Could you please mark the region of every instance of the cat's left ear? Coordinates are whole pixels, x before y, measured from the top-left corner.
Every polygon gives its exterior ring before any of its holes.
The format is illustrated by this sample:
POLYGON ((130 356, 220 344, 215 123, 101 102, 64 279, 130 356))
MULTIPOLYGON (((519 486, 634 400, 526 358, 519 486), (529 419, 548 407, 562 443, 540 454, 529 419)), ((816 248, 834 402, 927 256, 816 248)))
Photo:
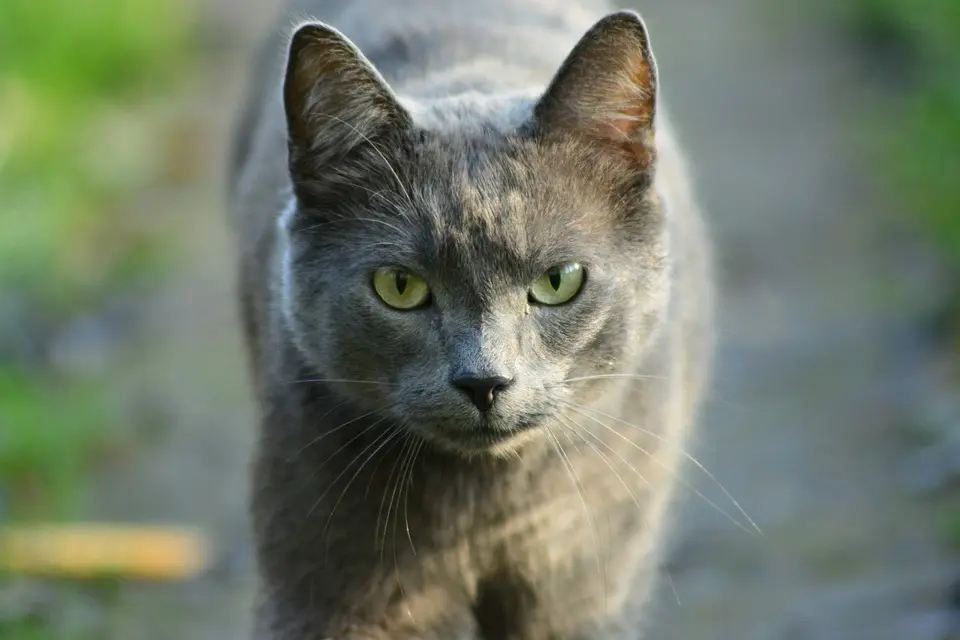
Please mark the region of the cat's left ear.
POLYGON ((410 125, 410 117, 399 103, 390 87, 360 50, 343 34, 328 24, 304 23, 296 29, 290 41, 283 88, 283 96, 287 125, 291 169, 296 171, 302 162, 309 157, 305 169, 309 170, 326 161, 331 161, 363 143, 370 144, 384 134, 401 130, 410 125))
POLYGON ((649 168, 655 157, 654 130, 657 101, 657 68, 649 43, 646 27, 638 14, 632 11, 620 11, 611 14, 597 22, 581 39, 571 52, 534 108, 535 125, 543 133, 559 132, 587 137, 591 141, 612 146, 638 162, 640 168, 649 168))

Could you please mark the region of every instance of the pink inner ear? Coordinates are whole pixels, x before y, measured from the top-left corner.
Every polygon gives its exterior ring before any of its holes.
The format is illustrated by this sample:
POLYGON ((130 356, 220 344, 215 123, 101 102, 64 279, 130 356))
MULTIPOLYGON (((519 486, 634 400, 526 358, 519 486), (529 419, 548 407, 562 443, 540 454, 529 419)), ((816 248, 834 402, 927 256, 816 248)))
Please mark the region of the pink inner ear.
POLYGON ((541 103, 542 109, 539 114, 546 129, 554 128, 586 136, 596 142, 621 151, 644 169, 651 164, 655 155, 654 132, 657 86, 656 73, 653 60, 648 48, 645 35, 636 23, 621 16, 618 20, 610 20, 600 24, 584 37, 567 59, 541 103))
POLYGON ((649 127, 651 118, 650 109, 643 105, 634 106, 618 110, 616 118, 610 124, 618 133, 627 138, 633 138, 637 132, 649 127))
POLYGON ((648 61, 639 54, 627 63, 631 70, 623 80, 623 84, 613 93, 618 94, 614 117, 605 124, 615 130, 610 132, 610 137, 637 158, 643 166, 647 166, 652 162, 655 151, 654 147, 653 122, 655 107, 655 95, 656 91, 654 75, 648 61))
POLYGON ((655 95, 656 89, 654 75, 648 61, 639 51, 627 61, 626 69, 629 69, 624 85, 620 90, 622 103, 627 106, 619 111, 623 117, 613 125, 621 132, 632 138, 639 130, 651 127, 655 108, 655 95))
POLYGON ((639 104, 635 107, 622 108, 600 120, 595 120, 592 128, 594 137, 605 144, 615 146, 622 149, 638 161, 641 167, 645 168, 651 165, 655 157, 655 138, 651 120, 653 113, 652 105, 639 104))

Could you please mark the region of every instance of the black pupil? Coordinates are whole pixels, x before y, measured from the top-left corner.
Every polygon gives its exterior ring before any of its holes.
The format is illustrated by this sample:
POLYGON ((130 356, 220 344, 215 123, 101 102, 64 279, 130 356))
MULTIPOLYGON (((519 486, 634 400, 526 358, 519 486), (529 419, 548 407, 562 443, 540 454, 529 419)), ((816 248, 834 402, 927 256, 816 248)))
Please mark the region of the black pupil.
POLYGON ((561 271, 557 268, 551 268, 548 272, 548 277, 550 284, 555 291, 558 291, 561 285, 562 275, 561 271))
POLYGON ((395 272, 395 285, 397 290, 400 295, 403 295, 408 285, 408 275, 403 272, 395 272))

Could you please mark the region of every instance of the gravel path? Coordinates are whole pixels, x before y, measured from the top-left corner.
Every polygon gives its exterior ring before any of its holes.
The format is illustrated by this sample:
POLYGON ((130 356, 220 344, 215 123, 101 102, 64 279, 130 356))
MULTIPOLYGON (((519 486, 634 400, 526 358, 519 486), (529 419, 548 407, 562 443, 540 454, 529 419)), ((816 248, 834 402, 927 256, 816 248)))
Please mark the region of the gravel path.
MULTIPOLYGON (((654 34, 667 98, 692 158, 719 247, 724 290, 723 341, 715 398, 708 406, 705 427, 692 451, 765 531, 750 536, 697 496, 686 497, 652 638, 722 640, 766 639, 941 640, 945 589, 960 570, 937 546, 933 529, 935 505, 908 494, 901 476, 903 405, 889 383, 901 371, 887 332, 908 316, 909 304, 878 306, 910 288, 891 258, 888 224, 846 148, 845 136, 856 119, 847 99, 857 94, 848 59, 815 25, 756 0, 651 0, 642 10, 654 34)), ((214 575, 188 587, 134 587, 122 589, 109 636, 116 638, 237 639, 245 636, 250 595, 250 566, 245 553, 244 489, 252 421, 231 298, 231 264, 213 170, 192 187, 180 190, 168 205, 174 226, 184 230, 183 276, 155 301, 144 353, 124 373, 124 383, 160 408, 166 428, 131 466, 106 474, 100 495, 99 514, 134 519, 162 518, 204 524, 216 531, 225 560, 214 575)), ((239 59, 235 55, 197 90, 207 98, 187 106, 199 132, 221 142, 226 131, 225 98, 236 95, 239 59)), ((212 5, 230 9, 221 32, 232 45, 245 45, 271 3, 218 0, 212 5)), ((714 484, 691 466, 691 482, 729 515, 739 514, 714 484)), ((220 142, 211 146, 210 167, 220 160, 220 142)))

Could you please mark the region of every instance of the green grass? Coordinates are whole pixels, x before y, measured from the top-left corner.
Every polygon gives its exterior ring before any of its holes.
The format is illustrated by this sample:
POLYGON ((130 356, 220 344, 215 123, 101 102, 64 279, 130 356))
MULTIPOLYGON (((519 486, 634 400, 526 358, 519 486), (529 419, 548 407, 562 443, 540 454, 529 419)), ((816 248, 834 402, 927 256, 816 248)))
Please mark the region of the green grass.
MULTIPOLYGON (((931 81, 924 90, 910 99, 903 111, 902 131, 892 136, 891 150, 886 169, 907 204, 921 219, 944 256, 954 268, 960 270, 960 154, 960 56, 958 56, 954 78, 931 81)), ((956 43, 960 53, 960 34, 956 43)))
POLYGON ((48 630, 40 623, 36 621, 26 620, 18 620, 0 624, 0 638, 8 638, 11 640, 50 640, 51 636, 48 630))
MULTIPOLYGON (((190 3, 182 0, 0 0, 0 229, 0 299, 17 300, 38 326, 64 326, 74 315, 94 313, 115 296, 141 289, 162 273, 166 258, 162 240, 143 220, 138 199, 143 188, 154 183, 154 141, 165 133, 151 126, 149 105, 163 98, 185 71, 192 41, 190 3)), ((90 471, 113 436, 120 433, 113 392, 93 374, 61 370, 46 361, 15 362, 3 352, 3 344, 15 344, 26 336, 0 336, 0 522, 6 519, 56 520, 78 516, 88 492, 90 471)), ((5 615, 0 621, 0 640, 43 640, 95 637, 71 622, 5 615)), ((69 593, 56 601, 69 602, 69 593)))
MULTIPOLYGON (((876 169, 886 180, 904 212, 919 221, 946 264, 957 276, 953 298, 954 348, 960 344, 960 3, 956 0, 855 0, 843 5, 841 17, 868 42, 892 44, 913 58, 909 62, 916 76, 904 85, 909 89, 897 98, 891 108, 870 114, 878 119, 874 136, 877 146, 872 149, 876 169)), ((937 525, 940 540, 953 552, 960 552, 960 508, 955 499, 940 510, 937 525)))
MULTIPOLYGON (((162 243, 137 214, 137 192, 153 179, 144 138, 163 135, 144 122, 144 105, 169 91, 184 68, 191 40, 189 3, 172 0, 74 0, 68 1, 4 0, 0 3, 0 204, 0 295, 25 302, 30 315, 56 326, 78 313, 92 313, 114 296, 150 282, 165 262, 162 243)), ((110 391, 97 381, 55 370, 43 363, 9 364, 0 352, 0 489, 15 515, 28 512, 35 517, 59 517, 72 511, 82 491, 89 464, 115 418, 107 408, 110 391)), ((8 344, 19 337, 4 336, 8 344)))
POLYGON ((960 553, 960 505, 954 504, 945 508, 941 514, 938 524, 939 533, 941 538, 949 549, 955 553, 960 553))
POLYGON ((70 513, 83 496, 84 484, 76 481, 87 472, 86 465, 109 428, 111 414, 95 381, 49 378, 39 379, 7 368, 0 369, 0 395, 4 409, 0 422, 0 478, 7 490, 16 511, 13 515, 18 518, 56 514, 70 513))
POLYGON ((960 3, 955 0, 854 0, 846 3, 836 3, 833 8, 859 34, 870 41, 891 44, 910 53, 917 77, 907 85, 910 89, 898 97, 893 108, 880 113, 874 137, 878 144, 874 152, 876 168, 886 178, 905 211, 919 219, 951 268, 960 272, 960 168, 960 3))
POLYGON ((124 180, 134 182, 126 168, 139 166, 135 148, 111 149, 110 130, 143 95, 152 95, 168 85, 182 64, 187 32, 181 4, 159 0, 79 0, 53 3, 30 0, 4 0, 0 5, 0 141, 0 224, 6 230, 0 236, 0 251, 5 267, 0 274, 0 287, 17 287, 49 302, 84 305, 108 288, 114 280, 124 280, 146 263, 148 240, 137 233, 120 204, 126 194, 124 180))

